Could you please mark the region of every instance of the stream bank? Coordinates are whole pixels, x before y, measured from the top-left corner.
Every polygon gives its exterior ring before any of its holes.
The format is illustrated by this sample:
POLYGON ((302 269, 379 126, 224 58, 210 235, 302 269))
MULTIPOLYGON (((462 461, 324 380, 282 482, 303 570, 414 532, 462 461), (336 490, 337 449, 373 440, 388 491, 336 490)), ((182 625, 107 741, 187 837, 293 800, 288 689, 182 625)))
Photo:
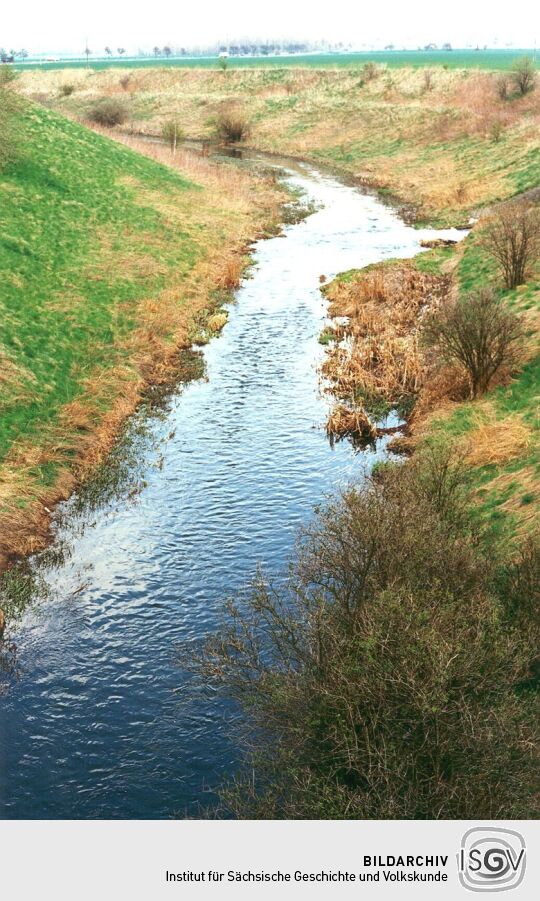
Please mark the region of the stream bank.
POLYGON ((271 578, 284 581, 298 531, 324 497, 355 480, 385 457, 385 439, 359 457, 347 441, 330 448, 324 428, 330 405, 318 382, 324 351, 318 340, 327 315, 319 279, 390 257, 413 257, 432 232, 412 229, 380 201, 306 165, 291 164, 283 171, 289 188, 303 193, 316 212, 301 222, 284 226, 283 235, 258 241, 253 248, 253 268, 238 290, 222 334, 203 348, 206 376, 171 394, 159 416, 150 415, 144 425, 144 438, 134 444, 133 465, 116 492, 79 505, 76 493, 59 511, 51 552, 30 562, 36 585, 33 600, 9 638, 14 652, 4 674, 0 721, 0 814, 7 818, 160 818, 194 816, 212 799, 215 786, 238 766, 239 754, 233 726, 239 714, 235 706, 197 695, 177 664, 179 647, 194 647, 221 627, 223 601, 231 595, 240 600, 260 564, 271 578))

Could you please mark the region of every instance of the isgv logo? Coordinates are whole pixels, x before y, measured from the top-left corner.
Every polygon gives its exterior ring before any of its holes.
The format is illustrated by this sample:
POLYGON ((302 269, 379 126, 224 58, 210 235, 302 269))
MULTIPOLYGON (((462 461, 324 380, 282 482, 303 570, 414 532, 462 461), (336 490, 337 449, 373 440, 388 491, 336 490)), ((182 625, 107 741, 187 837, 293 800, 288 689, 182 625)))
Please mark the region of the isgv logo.
POLYGON ((526 859, 526 850, 524 838, 518 832, 496 827, 474 827, 464 834, 458 856, 459 879, 463 887, 469 890, 479 892, 499 892, 513 889, 521 883, 525 875, 526 859))

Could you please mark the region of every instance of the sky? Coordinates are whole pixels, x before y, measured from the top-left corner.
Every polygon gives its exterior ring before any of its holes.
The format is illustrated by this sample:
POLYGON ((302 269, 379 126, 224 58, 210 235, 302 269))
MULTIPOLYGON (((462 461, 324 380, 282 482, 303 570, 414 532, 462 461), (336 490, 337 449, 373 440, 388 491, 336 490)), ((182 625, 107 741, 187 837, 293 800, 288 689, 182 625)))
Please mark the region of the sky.
POLYGON ((27 0, 23 2, 5 4, 0 19, 0 46, 9 49, 26 49, 32 52, 83 52, 86 42, 95 55, 102 54, 105 46, 126 48, 130 52, 157 46, 190 47, 232 42, 247 38, 253 40, 272 40, 287 39, 340 42, 359 48, 363 46, 382 47, 387 44, 414 48, 423 44, 449 42, 456 47, 473 45, 533 47, 539 23, 538 5, 531 0, 455 0, 439 3, 434 0, 354 0, 333 0, 324 4, 311 0, 270 0, 266 4, 253 0, 212 0, 183 3, 179 0, 92 0, 83 5, 69 0, 27 0))

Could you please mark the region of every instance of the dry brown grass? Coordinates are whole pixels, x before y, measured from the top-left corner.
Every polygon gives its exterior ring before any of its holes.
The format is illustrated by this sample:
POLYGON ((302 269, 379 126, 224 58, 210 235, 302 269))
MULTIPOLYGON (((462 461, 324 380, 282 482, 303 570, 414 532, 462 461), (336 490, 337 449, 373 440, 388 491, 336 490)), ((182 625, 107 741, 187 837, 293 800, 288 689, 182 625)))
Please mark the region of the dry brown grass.
POLYGON ((331 284, 327 292, 330 301, 329 312, 330 317, 346 317, 347 323, 338 327, 337 333, 342 340, 330 347, 321 370, 328 383, 328 391, 339 400, 339 405, 329 418, 328 431, 334 434, 352 434, 355 417, 359 417, 359 435, 375 430, 373 424, 366 425, 370 405, 379 398, 392 406, 417 395, 424 380, 425 370, 424 356, 419 347, 418 329, 423 313, 438 304, 447 291, 448 278, 419 272, 413 263, 404 262, 396 265, 382 265, 359 272, 349 281, 337 281, 331 284))
POLYGON ((377 430, 364 410, 360 408, 352 409, 342 404, 338 404, 332 410, 327 420, 326 428, 327 434, 332 442, 344 438, 350 438, 354 441, 361 444, 370 444, 374 442, 377 436, 377 430))
POLYGON ((478 413, 476 423, 471 431, 467 433, 466 444, 466 461, 473 466, 495 465, 499 466, 520 458, 527 454, 532 442, 532 433, 530 429, 517 414, 500 419, 496 419, 495 410, 483 405, 482 411, 478 413))

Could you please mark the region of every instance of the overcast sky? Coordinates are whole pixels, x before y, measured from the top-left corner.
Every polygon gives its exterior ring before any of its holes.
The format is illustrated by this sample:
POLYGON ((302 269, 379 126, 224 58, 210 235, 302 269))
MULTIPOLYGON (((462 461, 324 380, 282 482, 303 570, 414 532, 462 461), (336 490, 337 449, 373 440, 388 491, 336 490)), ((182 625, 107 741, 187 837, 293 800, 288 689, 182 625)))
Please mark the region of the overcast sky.
POLYGON ((268 0, 267 4, 256 0, 187 0, 89 0, 84 4, 66 0, 23 0, 5 4, 0 20, 0 45, 8 49, 26 48, 31 52, 82 52, 87 38, 94 54, 101 54, 105 45, 125 47, 128 51, 165 45, 190 47, 245 38, 273 40, 283 38, 337 41, 355 45, 382 46, 389 44, 414 47, 431 42, 439 44, 447 41, 458 47, 474 45, 534 47, 539 15, 532 0, 452 0, 445 2, 430 0, 363 0, 332 0, 324 5, 316 0, 268 0))

